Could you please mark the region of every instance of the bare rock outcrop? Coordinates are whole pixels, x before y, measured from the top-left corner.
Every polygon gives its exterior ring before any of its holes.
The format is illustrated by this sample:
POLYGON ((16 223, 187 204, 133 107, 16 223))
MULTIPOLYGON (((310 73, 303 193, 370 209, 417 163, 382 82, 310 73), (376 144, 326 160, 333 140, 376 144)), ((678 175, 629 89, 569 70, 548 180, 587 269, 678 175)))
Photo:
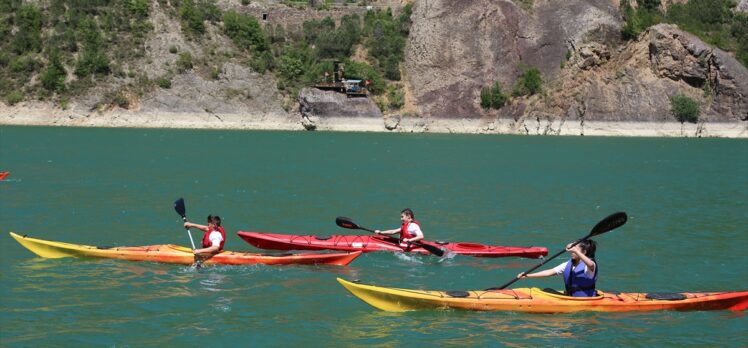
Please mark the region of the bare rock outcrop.
POLYGON ((427 117, 482 117, 487 115, 479 106, 479 89, 499 81, 507 91, 521 72, 520 63, 538 68, 548 79, 557 76, 566 51, 590 38, 603 42, 614 41, 620 34, 621 20, 614 0, 537 0, 531 9, 524 9, 510 0, 424 0, 415 2, 405 64, 420 114, 427 117))
POLYGON ((358 122, 362 119, 372 119, 382 123, 383 114, 371 98, 359 97, 348 98, 345 94, 334 91, 325 91, 314 88, 304 88, 300 92, 298 97, 303 126, 310 131, 318 128, 319 124, 327 122, 333 119, 346 118, 352 123, 358 122), (349 120, 352 118, 358 120, 349 120))
POLYGON ((710 47, 694 36, 682 31, 673 25, 660 24, 649 29, 637 40, 624 47, 607 62, 586 71, 579 62, 587 59, 580 51, 572 57, 571 65, 547 91, 546 97, 533 97, 528 100, 523 119, 533 121, 543 117, 559 118, 580 123, 582 130, 586 121, 663 122, 676 122, 670 111, 670 97, 683 93, 702 104, 700 120, 704 122, 739 122, 748 120, 748 70, 728 54, 718 49, 710 47))
POLYGON ((748 0, 740 0, 740 1, 736 7, 735 10, 741 12, 748 13, 748 0))

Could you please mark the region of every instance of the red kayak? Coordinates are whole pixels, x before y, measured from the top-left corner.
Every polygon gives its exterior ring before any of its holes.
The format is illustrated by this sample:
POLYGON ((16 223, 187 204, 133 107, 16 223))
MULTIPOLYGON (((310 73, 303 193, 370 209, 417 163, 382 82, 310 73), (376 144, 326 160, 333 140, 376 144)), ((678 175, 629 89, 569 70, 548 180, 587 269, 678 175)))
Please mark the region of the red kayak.
MULTIPOLYGON (((408 249, 400 246, 397 238, 382 236, 334 235, 325 237, 308 235, 304 236, 239 231, 237 235, 250 244, 261 249, 284 250, 331 250, 372 252, 377 251, 410 252, 425 254, 431 254, 426 249, 413 245, 408 249)), ((420 242, 437 247, 458 255, 481 257, 514 257, 537 258, 548 255, 548 248, 538 247, 525 247, 495 246, 472 243, 455 243, 424 241, 420 242)))
POLYGON ((0 180, 4 180, 6 177, 10 175, 10 172, 8 171, 0 171, 0 180))

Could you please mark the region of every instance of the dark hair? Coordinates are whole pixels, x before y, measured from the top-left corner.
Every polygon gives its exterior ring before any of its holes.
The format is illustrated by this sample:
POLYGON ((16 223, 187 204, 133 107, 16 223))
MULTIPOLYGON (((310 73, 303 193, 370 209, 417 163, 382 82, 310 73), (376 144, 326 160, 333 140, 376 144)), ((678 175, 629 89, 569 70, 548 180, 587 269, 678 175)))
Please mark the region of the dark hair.
POLYGON ((213 223, 217 226, 221 226, 221 219, 219 216, 215 215, 209 215, 207 218, 207 222, 209 223, 213 223))
POLYGON ((596 243, 594 240, 588 239, 579 243, 579 245, 581 249, 588 258, 593 258, 595 257, 596 247, 596 243))
POLYGON ((406 208, 401 211, 401 214, 404 214, 408 216, 412 219, 416 218, 414 216, 414 215, 413 211, 409 208, 406 208))

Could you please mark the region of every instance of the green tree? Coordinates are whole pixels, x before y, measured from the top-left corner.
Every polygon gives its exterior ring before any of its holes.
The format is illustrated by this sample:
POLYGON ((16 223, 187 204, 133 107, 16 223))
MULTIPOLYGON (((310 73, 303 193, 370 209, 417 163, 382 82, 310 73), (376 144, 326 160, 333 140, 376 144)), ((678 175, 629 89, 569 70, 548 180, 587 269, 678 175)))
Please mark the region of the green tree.
POLYGON ((659 0, 638 0, 637 3, 638 3, 640 8, 648 10, 659 10, 661 6, 661 1, 659 0))
POLYGON ((508 98, 505 94, 503 94, 500 82, 496 81, 493 85, 489 87, 485 87, 481 89, 480 98, 480 104, 482 108, 487 109, 491 108, 498 109, 504 106, 508 98))
POLYGON ((520 76, 515 83, 514 89, 512 94, 515 96, 532 95, 540 92, 542 88, 542 74, 538 69, 533 67, 525 70, 520 76))
POLYGON ((695 123, 697 122, 700 115, 700 112, 698 103, 689 97, 681 94, 674 96, 670 98, 671 106, 671 111, 673 115, 678 121, 682 123, 686 122, 695 123))
POLYGON ((63 65, 61 61, 59 51, 54 49, 50 52, 49 59, 49 63, 46 69, 42 73, 40 79, 44 88, 50 91, 58 92, 59 93, 65 91, 65 83, 66 73, 63 65))
POLYGON ((185 28, 189 34, 194 34, 201 35, 205 33, 205 26, 203 16, 199 9, 192 0, 183 0, 179 9, 180 16, 186 25, 185 28))
POLYGON ((224 24, 224 31, 234 42, 239 47, 247 50, 264 51, 269 49, 269 41, 256 19, 253 17, 240 14, 234 10, 230 10, 224 14, 223 20, 224 24))
POLYGON ((126 0, 126 6, 127 10, 136 18, 141 19, 147 18, 149 14, 149 10, 150 4, 148 0, 126 0))
POLYGON ((40 52, 42 45, 41 37, 42 19, 42 14, 40 10, 33 5, 23 5, 16 16, 16 18, 18 29, 13 41, 13 48, 16 54, 23 54, 27 52, 40 52))

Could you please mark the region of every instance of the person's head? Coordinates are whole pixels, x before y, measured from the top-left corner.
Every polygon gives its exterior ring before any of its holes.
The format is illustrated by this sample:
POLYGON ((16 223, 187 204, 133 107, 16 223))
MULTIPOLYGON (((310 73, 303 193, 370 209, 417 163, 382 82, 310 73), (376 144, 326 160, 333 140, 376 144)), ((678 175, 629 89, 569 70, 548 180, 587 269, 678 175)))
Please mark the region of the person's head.
POLYGON ((214 225, 212 226, 219 227, 221 226, 221 219, 219 216, 215 215, 209 215, 207 218, 207 222, 209 226, 214 225))
POLYGON ((406 208, 401 211, 401 221, 404 222, 410 222, 414 220, 414 214, 412 210, 408 208, 406 208))
POLYGON ((580 249, 588 258, 593 258, 595 257, 596 247, 596 243, 594 240, 588 239, 579 243, 580 249))

